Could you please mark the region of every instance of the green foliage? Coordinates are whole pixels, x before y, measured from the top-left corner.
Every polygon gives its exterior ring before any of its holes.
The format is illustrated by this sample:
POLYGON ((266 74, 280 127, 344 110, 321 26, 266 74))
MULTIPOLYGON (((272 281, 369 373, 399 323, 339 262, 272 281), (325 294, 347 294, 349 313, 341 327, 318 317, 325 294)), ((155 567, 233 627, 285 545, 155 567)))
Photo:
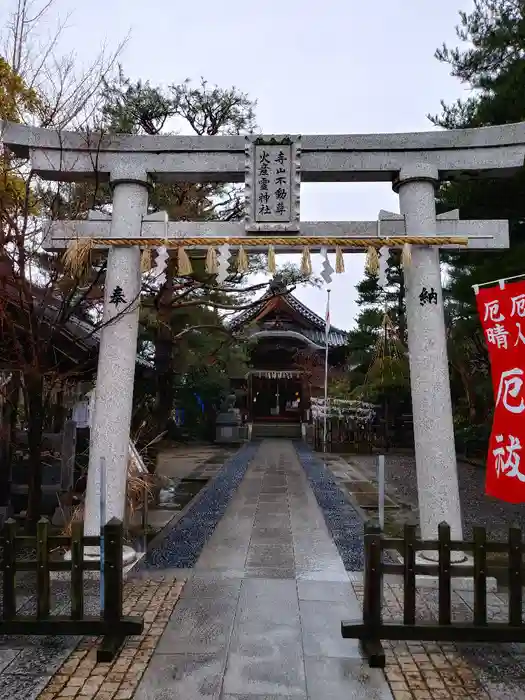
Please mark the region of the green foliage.
MULTIPOLYGON (((511 249, 503 252, 479 251, 442 254, 448 274, 445 292, 449 363, 458 450, 468 452, 485 450, 492 422, 493 400, 488 359, 472 286, 496 279, 522 274, 525 270, 525 175, 521 172, 508 179, 484 179, 444 183, 438 194, 438 212, 458 208, 464 219, 508 219, 510 223, 511 249)), ((525 5, 521 0, 475 0, 471 13, 461 12, 457 35, 462 45, 452 49, 445 45, 436 51, 436 58, 450 66, 451 73, 472 89, 471 95, 450 105, 443 103, 441 115, 429 117, 434 124, 447 129, 477 127, 525 121, 525 5)), ((386 294, 380 295, 375 278, 369 275, 358 285, 359 302, 364 308, 357 320, 357 328, 351 332, 348 346, 351 375, 357 385, 354 394, 367 388, 366 400, 374 401, 389 393, 388 402, 408 393, 408 363, 404 353, 376 353, 379 346, 381 309, 387 307, 398 332, 396 336, 404 342, 404 292, 399 261, 391 259, 389 263, 389 285, 386 294)))
POLYGON ((404 348, 405 327, 405 291, 399 251, 392 251, 388 261, 387 283, 384 289, 379 288, 377 276, 366 271, 364 279, 357 285, 358 296, 357 303, 362 308, 356 320, 356 326, 349 334, 347 346, 347 362, 349 369, 347 384, 350 397, 378 404, 389 409, 391 413, 404 411, 407 398, 409 394, 409 383, 408 364, 404 348))
MULTIPOLYGON (((152 431, 158 433, 167 427, 174 405, 184 408, 197 428, 201 418, 201 412, 194 395, 198 393, 209 406, 214 405, 228 385, 233 358, 239 358, 232 346, 233 340, 226 331, 219 309, 232 308, 249 302, 251 294, 240 285, 245 277, 232 270, 227 284, 217 289, 212 278, 204 272, 204 259, 192 259, 194 273, 191 278, 177 279, 173 262, 168 269, 168 283, 162 291, 153 284, 143 294, 140 343, 155 365, 156 400, 153 414, 152 431)), ((224 89, 209 85, 204 79, 196 86, 189 81, 163 89, 142 81, 133 82, 120 70, 116 80, 105 83, 103 91, 102 127, 111 132, 154 135, 172 133, 176 127, 200 135, 232 134, 251 131, 255 128, 254 115, 255 103, 235 88, 224 89)), ((165 210, 171 220, 237 220, 243 216, 242 194, 238 187, 217 183, 157 183, 149 201, 151 211, 165 210)), ((251 258, 251 271, 257 270, 261 263, 259 258, 251 258)))
MULTIPOLYGON (((153 414, 153 433, 162 432, 175 405, 185 409, 198 430, 202 415, 193 395, 198 394, 212 408, 229 385, 230 377, 244 375, 246 368, 244 355, 236 346, 236 341, 227 331, 224 314, 249 305, 262 286, 250 287, 246 284, 247 274, 239 274, 232 266, 227 282, 218 288, 214 278, 205 272, 203 258, 192 258, 194 272, 191 278, 177 278, 173 262, 168 269, 168 283, 161 291, 153 284, 143 292, 140 341, 144 351, 149 354, 155 366, 156 402, 153 414)), ((154 135, 172 133, 176 128, 199 135, 234 134, 252 132, 255 128, 255 103, 234 87, 226 89, 211 85, 204 80, 195 86, 188 80, 181 84, 160 88, 143 81, 131 82, 121 70, 116 80, 105 83, 103 92, 102 127, 111 132, 154 135)), ((149 200, 151 210, 166 210, 170 220, 202 221, 239 220, 244 216, 244 192, 236 186, 218 183, 178 183, 157 184, 149 200)), ((294 266, 286 265, 281 271, 281 278, 286 287, 306 281, 294 266)), ((250 256, 249 273, 259 272, 264 268, 261 256, 250 256)))
MULTIPOLYGON (((478 317, 472 285, 521 274, 525 271, 525 206, 523 197, 525 175, 521 172, 510 178, 498 180, 485 179, 450 183, 442 186, 437 202, 440 210, 459 208, 462 218, 508 219, 510 224, 511 249, 503 252, 477 252, 449 254, 444 257, 448 271, 446 293, 449 334, 449 354, 453 399, 459 446, 476 444, 485 448, 492 420, 493 397, 486 348, 478 317)), ((473 90, 470 96, 451 105, 442 104, 442 115, 430 117, 434 124, 447 128, 462 128, 486 126, 525 121, 525 4, 519 0, 477 0, 471 13, 461 12, 457 35, 462 45, 454 48, 444 46, 436 52, 436 57, 450 66, 452 74, 473 90)))
MULTIPOLYGON (((3 240, 5 236, 4 231, 13 227, 17 216, 27 209, 31 214, 35 214, 39 211, 34 198, 28 187, 26 180, 20 172, 14 159, 0 149, 0 224, 3 240)), ((37 92, 33 89, 27 86, 22 77, 18 75, 4 58, 0 55, 0 120, 4 120, 19 123, 28 115, 35 113, 39 106, 40 102, 37 92)), ((4 246, 6 241, 2 240, 4 246)))
POLYGON ((33 113, 37 110, 40 104, 40 100, 36 91, 32 88, 27 86, 21 76, 16 73, 6 59, 0 55, 0 119, 17 123, 21 122, 25 115, 33 113))

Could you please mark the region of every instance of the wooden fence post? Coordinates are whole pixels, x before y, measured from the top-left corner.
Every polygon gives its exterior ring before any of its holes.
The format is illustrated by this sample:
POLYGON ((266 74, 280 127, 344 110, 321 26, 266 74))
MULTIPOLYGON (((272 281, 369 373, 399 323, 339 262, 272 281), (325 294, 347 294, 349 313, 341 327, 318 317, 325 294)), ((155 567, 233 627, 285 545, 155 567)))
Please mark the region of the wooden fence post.
POLYGON ((416 578, 415 574, 416 554, 416 526, 406 524, 404 528, 404 550, 403 554, 404 562, 404 589, 403 612, 403 620, 405 625, 414 625, 416 617, 415 613, 416 609, 416 578))
POLYGON ((365 637, 362 641, 363 650, 369 660, 370 665, 374 667, 385 667, 385 657, 380 638, 380 630, 382 622, 382 560, 381 531, 378 525, 365 525, 365 569, 363 615, 364 632, 365 637))
MULTIPOLYGON (((104 607, 103 616, 110 630, 113 624, 116 628, 123 617, 123 523, 116 518, 112 518, 104 527, 104 607)), ((124 641, 125 636, 118 634, 106 634, 102 644, 97 651, 97 661, 102 662, 111 661, 124 641)))
POLYGON ((486 573, 487 568, 486 557, 486 529, 478 526, 473 528, 473 535, 474 579, 474 624, 482 626, 487 624, 487 616, 486 573))
POLYGON ((83 560, 84 556, 83 535, 83 521, 74 521, 72 525, 71 550, 71 618, 75 620, 79 620, 83 618, 84 608, 83 581, 83 560))
POLYGON ((509 569, 508 573, 509 583, 509 605, 508 618, 510 626, 521 626, 522 622, 522 555, 521 551, 522 545, 522 534, 519 528, 512 527, 509 529, 508 550, 508 563, 509 569))
POLYGON ((450 625, 451 621, 451 540, 450 526, 445 522, 441 522, 438 527, 438 550, 439 554, 438 569, 438 591, 439 625, 450 625))
POLYGON ((122 562, 123 540, 123 525, 121 521, 116 518, 112 518, 104 527, 104 617, 106 621, 113 622, 119 620, 122 615, 122 606, 123 566, 122 562))
POLYGON ((49 553, 48 539, 49 529, 49 522, 47 518, 41 517, 37 524, 36 558, 37 564, 36 578, 37 588, 37 619, 45 619, 49 617, 50 609, 50 586, 49 553))
POLYGON ((16 541, 15 541, 17 525, 15 519, 9 518, 4 525, 2 534, 3 554, 3 620, 10 620, 15 617, 16 611, 16 588, 15 584, 16 572, 16 541))

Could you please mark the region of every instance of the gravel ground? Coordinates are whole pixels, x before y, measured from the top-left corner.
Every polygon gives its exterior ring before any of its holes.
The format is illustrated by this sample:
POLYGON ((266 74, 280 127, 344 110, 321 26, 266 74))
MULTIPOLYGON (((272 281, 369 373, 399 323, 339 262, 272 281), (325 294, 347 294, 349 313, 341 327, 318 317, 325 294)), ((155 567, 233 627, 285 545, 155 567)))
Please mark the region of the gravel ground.
MULTIPOLYGON (((34 700, 42 689, 80 641, 80 637, 76 635, 66 636, 42 636, 32 635, 24 636, 0 634, 0 698, 14 700, 34 700)), ((36 598, 34 594, 36 583, 34 574, 27 574, 17 582, 17 608, 20 614, 31 615, 36 614, 36 598)), ((70 583, 51 581, 51 615, 70 615, 70 583)), ((96 614, 100 611, 98 582, 85 581, 84 590, 84 608, 87 614, 96 614)), ((0 590, 0 608, 3 603, 0 590)))
POLYGON ((363 550, 363 520, 346 498, 336 482, 330 471, 318 457, 302 442, 294 443, 298 457, 312 488, 330 533, 337 547, 347 571, 361 571, 364 565, 363 550))
MULTIPOLYGON (((495 540, 507 538, 509 526, 515 525, 525 530, 525 506, 509 504, 485 496, 484 491, 485 470, 481 467, 468 464, 464 462, 458 462, 458 470, 464 532, 465 537, 471 536, 473 525, 486 526, 488 538, 495 540)), ((417 486, 415 460, 412 455, 386 455, 385 465, 386 486, 388 493, 395 494, 403 501, 411 504, 414 511, 414 518, 417 518, 417 486)), ((346 458, 367 474, 371 479, 375 480, 377 457, 352 455, 346 458)))

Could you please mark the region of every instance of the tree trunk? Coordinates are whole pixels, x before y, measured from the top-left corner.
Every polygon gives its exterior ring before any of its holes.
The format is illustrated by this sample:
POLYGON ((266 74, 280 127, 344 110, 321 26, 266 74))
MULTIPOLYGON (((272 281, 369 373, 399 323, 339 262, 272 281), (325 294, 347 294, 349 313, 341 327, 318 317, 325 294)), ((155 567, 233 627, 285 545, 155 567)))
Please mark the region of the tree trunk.
POLYGON ((29 473, 29 484, 27 518, 28 523, 35 524, 40 516, 42 489, 42 472, 41 455, 44 419, 44 408, 43 393, 44 389, 43 376, 36 374, 25 374, 24 379, 28 433, 29 473))
POLYGON ((156 433, 159 434, 167 428, 172 411, 173 405, 173 371, 171 334, 166 334, 166 329, 161 327, 155 343, 155 358, 156 392, 155 419, 154 421, 156 433))
POLYGON ((12 478, 13 447, 15 442, 20 386, 20 376, 18 372, 13 372, 5 390, 5 395, 0 422, 1 428, 0 451, 0 506, 8 506, 10 501, 10 489, 12 478))

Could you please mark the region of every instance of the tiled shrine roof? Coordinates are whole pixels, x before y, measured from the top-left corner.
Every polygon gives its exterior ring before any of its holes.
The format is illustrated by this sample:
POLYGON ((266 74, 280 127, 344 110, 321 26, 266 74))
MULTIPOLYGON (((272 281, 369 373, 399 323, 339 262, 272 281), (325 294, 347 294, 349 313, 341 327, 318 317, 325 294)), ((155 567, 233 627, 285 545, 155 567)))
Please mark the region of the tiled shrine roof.
MULTIPOLYGON (((290 292, 282 295, 275 294, 272 290, 268 290, 254 306, 234 316, 230 322, 230 330, 238 331, 258 318, 271 300, 280 298, 294 312, 310 325, 310 327, 298 326, 295 330, 316 344, 325 347, 325 320, 312 311, 290 292)), ((335 347, 344 346, 347 341, 347 333, 341 329, 331 326, 329 336, 329 347, 335 347)))

